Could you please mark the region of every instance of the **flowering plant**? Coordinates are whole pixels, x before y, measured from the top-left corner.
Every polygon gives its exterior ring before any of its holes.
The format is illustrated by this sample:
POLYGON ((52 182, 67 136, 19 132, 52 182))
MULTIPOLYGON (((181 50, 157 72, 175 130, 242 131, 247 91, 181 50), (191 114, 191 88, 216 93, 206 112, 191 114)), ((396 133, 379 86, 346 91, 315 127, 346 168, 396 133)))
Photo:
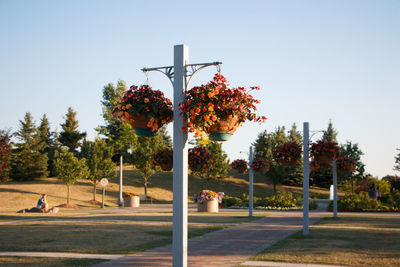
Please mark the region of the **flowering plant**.
MULTIPOLYGON (((204 133, 210 133, 210 128, 217 122, 224 119, 229 118, 237 123, 236 129, 239 124, 247 120, 252 120, 259 123, 263 122, 268 118, 258 116, 253 112, 257 110, 255 105, 261 101, 255 99, 248 93, 244 87, 232 88, 228 88, 227 80, 219 73, 214 76, 212 81, 205 85, 194 87, 185 93, 185 102, 180 104, 179 110, 181 110, 181 114, 188 122, 187 124, 190 132, 196 132, 195 135, 198 136, 204 133)), ((259 87, 251 87, 251 89, 259 90, 259 87)), ((188 130, 185 126, 182 130, 186 131, 188 130)))
POLYGON ((254 158, 252 162, 252 166, 253 170, 258 171, 267 171, 269 167, 269 164, 267 160, 263 158, 254 158))
POLYGON ((346 172, 350 173, 354 172, 355 168, 355 161, 353 158, 346 156, 338 156, 336 160, 338 173, 339 172, 343 173, 346 172))
POLYGON ((116 106, 112 112, 112 114, 117 116, 118 118, 123 119, 130 123, 135 127, 134 123, 138 118, 139 115, 145 115, 148 119, 145 127, 149 128, 153 132, 159 129, 164 124, 171 122, 173 119, 173 111, 171 99, 166 98, 162 92, 158 90, 154 90, 148 85, 142 85, 139 87, 133 85, 126 91, 121 99, 120 103, 116 106))
POLYGON ((124 197, 131 197, 138 196, 140 195, 135 193, 129 192, 124 192, 124 197))
POLYGON ((203 171, 207 172, 209 169, 213 167, 213 158, 212 156, 205 147, 198 146, 193 148, 189 149, 188 154, 188 160, 189 168, 194 172, 199 172, 203 171))
POLYGON ((340 148, 336 142, 327 141, 323 141, 321 140, 311 144, 310 151, 312 155, 318 163, 324 163, 326 162, 321 162, 323 158, 325 161, 325 158, 331 160, 339 155, 340 148))
POLYGON ((230 165, 234 170, 240 173, 245 173, 248 167, 248 165, 246 161, 245 160, 237 159, 238 160, 234 160, 230 165))
POLYGON ((169 148, 165 148, 165 149, 160 150, 152 155, 152 157, 151 162, 155 165, 157 165, 161 166, 162 169, 166 171, 170 171, 172 169, 173 163, 173 150, 169 148))
POLYGON ((196 203, 203 203, 204 201, 208 201, 213 200, 219 197, 218 193, 215 192, 210 190, 202 190, 201 192, 194 195, 193 200, 196 203))
POLYGON ((301 158, 301 154, 302 150, 301 145, 295 142, 287 142, 282 145, 275 148, 272 151, 273 158, 278 162, 284 165, 294 165, 298 163, 301 158))

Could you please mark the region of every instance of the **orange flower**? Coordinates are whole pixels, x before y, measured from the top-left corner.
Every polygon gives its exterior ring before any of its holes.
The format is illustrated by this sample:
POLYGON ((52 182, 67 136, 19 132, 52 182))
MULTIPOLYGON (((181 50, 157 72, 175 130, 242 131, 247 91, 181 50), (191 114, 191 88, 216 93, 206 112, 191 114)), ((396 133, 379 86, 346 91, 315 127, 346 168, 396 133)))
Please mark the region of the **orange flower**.
POLYGON ((200 108, 196 108, 195 111, 197 113, 199 113, 201 111, 200 108))
POLYGON ((146 97, 144 100, 145 103, 148 103, 149 101, 148 97, 147 99, 146 97))
POLYGON ((133 106, 131 104, 127 104, 126 107, 128 109, 129 109, 133 106))
POLYGON ((214 115, 212 115, 211 119, 213 120, 211 121, 216 121, 217 119, 218 118, 214 115))
POLYGON ((207 96, 210 98, 214 95, 212 92, 208 92, 207 96))
POLYGON ((153 126, 153 122, 152 121, 148 121, 147 125, 145 125, 149 128, 151 128, 153 126))
POLYGON ((206 122, 210 121, 210 115, 208 114, 204 116, 205 121, 208 121, 206 122))
POLYGON ((208 111, 213 111, 215 109, 211 106, 209 106, 208 111))
POLYGON ((205 111, 206 113, 207 109, 204 105, 203 110, 204 113, 205 111))

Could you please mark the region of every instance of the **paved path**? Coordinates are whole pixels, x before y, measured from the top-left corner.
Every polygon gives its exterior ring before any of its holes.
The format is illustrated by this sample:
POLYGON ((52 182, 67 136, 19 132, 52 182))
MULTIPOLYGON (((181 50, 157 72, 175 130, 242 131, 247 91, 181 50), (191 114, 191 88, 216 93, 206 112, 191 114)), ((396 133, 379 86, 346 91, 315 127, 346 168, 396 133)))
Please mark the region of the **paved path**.
MULTIPOLYGON (((302 229, 302 213, 296 212, 283 212, 281 213, 272 213, 271 216, 254 221, 211 233, 198 237, 189 239, 188 244, 188 266, 204 267, 215 266, 221 267, 228 266, 236 266, 247 260, 249 257, 253 256, 282 239, 302 229)), ((96 265, 96 267, 125 266, 172 266, 172 258, 171 245, 161 247, 157 248, 96 265)), ((310 224, 316 222, 319 218, 323 217, 323 213, 310 213, 310 224)))

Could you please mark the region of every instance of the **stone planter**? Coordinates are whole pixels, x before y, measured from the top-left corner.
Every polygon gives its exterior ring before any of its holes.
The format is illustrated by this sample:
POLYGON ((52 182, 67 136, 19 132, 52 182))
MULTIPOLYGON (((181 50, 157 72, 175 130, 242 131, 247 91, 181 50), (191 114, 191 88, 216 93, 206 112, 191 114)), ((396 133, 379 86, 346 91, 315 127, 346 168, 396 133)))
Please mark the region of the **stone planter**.
POLYGON ((198 211, 199 212, 211 212, 218 213, 218 198, 211 200, 206 200, 202 202, 204 203, 197 203, 198 211))
POLYGON ((139 196, 128 196, 130 197, 125 197, 124 200, 124 207, 139 207, 140 205, 140 200, 139 196))

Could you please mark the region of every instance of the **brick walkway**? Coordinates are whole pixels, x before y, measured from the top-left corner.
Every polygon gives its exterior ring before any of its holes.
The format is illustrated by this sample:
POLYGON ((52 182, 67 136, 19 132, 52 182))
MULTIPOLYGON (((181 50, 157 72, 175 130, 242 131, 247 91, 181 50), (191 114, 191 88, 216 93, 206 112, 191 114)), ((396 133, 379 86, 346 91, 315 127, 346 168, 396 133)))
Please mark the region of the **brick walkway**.
MULTIPOLYGON (((302 229, 302 213, 297 212, 280 212, 278 213, 272 213, 271 216, 252 222, 243 224, 197 237, 189 239, 188 244, 188 266, 204 267, 215 266, 221 267, 238 265, 280 240, 302 229)), ((96 267, 125 266, 172 266, 172 245, 167 245, 130 256, 124 257, 114 260, 96 265, 96 267)), ((323 217, 323 213, 310 213, 310 224, 316 222, 319 218, 323 217)))

